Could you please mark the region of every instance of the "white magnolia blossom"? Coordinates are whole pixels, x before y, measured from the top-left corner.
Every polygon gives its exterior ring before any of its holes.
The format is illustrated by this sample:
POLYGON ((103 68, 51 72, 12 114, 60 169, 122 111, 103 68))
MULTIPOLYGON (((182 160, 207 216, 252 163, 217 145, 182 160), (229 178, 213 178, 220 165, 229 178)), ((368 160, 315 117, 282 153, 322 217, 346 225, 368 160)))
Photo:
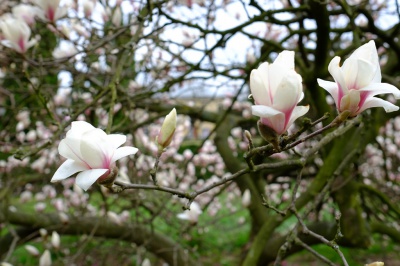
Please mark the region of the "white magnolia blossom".
POLYGON ((400 108, 393 104, 380 98, 374 97, 379 94, 385 94, 392 93, 396 98, 400 98, 400 92, 395 86, 385 83, 381 83, 381 73, 378 55, 374 41, 372 40, 355 50, 351 56, 340 66, 339 65, 341 58, 337 56, 332 59, 328 67, 328 70, 336 82, 332 82, 318 79, 319 85, 331 94, 335 102, 339 112, 350 111, 349 117, 354 117, 368 108, 377 107, 383 107, 386 112, 391 112, 396 111, 400 108))
POLYGON ((135 154, 138 150, 136 147, 120 147, 126 140, 126 136, 118 134, 112 134, 108 135, 102 130, 94 127, 88 123, 83 121, 76 121, 72 123, 71 129, 66 133, 66 138, 61 141, 58 148, 60 155, 68 159, 58 168, 51 181, 54 182, 62 180, 80 171, 76 178, 76 184, 82 189, 86 190, 95 182, 99 179, 101 180, 107 177, 115 167, 115 162, 120 159, 126 156, 135 154))
POLYGON ((59 19, 63 17, 67 14, 67 10, 68 11, 66 7, 61 7, 59 6, 60 2, 60 0, 35 0, 36 5, 41 8, 41 12, 39 15, 41 18, 47 20, 51 22, 54 22, 59 19))
POLYGON ((31 25, 35 23, 35 17, 39 15, 40 14, 40 10, 38 7, 26 4, 21 4, 14 6, 12 9, 12 14, 13 14, 15 18, 24 20, 28 25, 31 25))
POLYGON ((31 35, 31 30, 28 25, 24 20, 17 19, 10 15, 4 15, 0 20, 0 29, 4 36, 4 41, 3 39, 2 44, 6 46, 11 48, 20 53, 24 53, 37 42, 35 39, 29 40, 31 35))
POLYGON ((256 69, 252 70, 250 78, 250 85, 252 96, 256 104, 252 106, 252 114, 260 117, 260 122, 280 135, 286 132, 296 119, 308 112, 310 106, 296 106, 305 97, 302 88, 302 79, 300 75, 295 72, 294 65, 294 51, 284 51, 279 54, 274 63, 270 64, 267 62, 263 63, 256 69))
POLYGON ((178 218, 183 220, 187 220, 194 224, 198 222, 198 219, 200 215, 202 212, 200 205, 196 202, 192 202, 189 210, 185 210, 184 212, 177 215, 178 218))

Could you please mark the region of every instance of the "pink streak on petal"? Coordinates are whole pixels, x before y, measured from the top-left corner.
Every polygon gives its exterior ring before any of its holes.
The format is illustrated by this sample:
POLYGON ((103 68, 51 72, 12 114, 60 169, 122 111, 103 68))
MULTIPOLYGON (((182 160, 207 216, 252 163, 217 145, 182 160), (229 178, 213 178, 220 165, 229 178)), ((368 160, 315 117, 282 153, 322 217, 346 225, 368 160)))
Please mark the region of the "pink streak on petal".
POLYGON ((21 53, 22 53, 26 52, 26 48, 24 38, 25 37, 21 36, 20 37, 18 41, 18 45, 20 49, 21 53))

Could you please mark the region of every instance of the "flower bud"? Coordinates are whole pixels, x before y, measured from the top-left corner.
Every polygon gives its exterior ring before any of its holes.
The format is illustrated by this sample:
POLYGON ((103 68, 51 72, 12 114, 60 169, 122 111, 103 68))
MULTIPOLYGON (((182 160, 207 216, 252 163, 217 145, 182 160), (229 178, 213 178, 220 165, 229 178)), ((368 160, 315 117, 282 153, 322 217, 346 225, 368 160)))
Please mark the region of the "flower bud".
POLYGON ((59 249, 60 247, 60 238, 59 234, 55 231, 52 232, 51 242, 52 246, 56 249, 59 249))
POLYGON ((177 115, 175 107, 165 118, 160 131, 157 137, 156 136, 156 141, 158 145, 159 152, 161 152, 171 143, 176 127, 177 119, 177 115))
POLYGON ((246 208, 250 206, 251 202, 251 197, 250 190, 248 189, 246 189, 243 194, 242 197, 242 206, 246 208))
POLYGON ((35 247, 31 245, 25 245, 25 249, 27 250, 30 255, 34 256, 38 256, 40 254, 39 250, 35 247))
POLYGON ((52 262, 51 258, 51 254, 50 254, 49 250, 46 249, 40 258, 39 262, 39 266, 51 266, 52 262))
POLYGON ((267 141, 273 145, 276 150, 279 150, 279 136, 274 129, 271 128, 265 125, 259 120, 257 124, 260 135, 267 141))
POLYGON ((384 266, 384 263, 382 262, 373 262, 375 263, 365 264, 365 266, 384 266))

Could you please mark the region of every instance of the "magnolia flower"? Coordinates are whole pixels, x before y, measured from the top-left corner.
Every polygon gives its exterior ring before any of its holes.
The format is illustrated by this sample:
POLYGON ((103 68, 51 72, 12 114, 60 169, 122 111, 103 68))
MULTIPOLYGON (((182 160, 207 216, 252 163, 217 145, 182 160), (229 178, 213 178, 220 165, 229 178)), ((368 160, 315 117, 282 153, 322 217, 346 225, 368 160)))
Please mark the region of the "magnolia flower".
POLYGON ((58 168, 51 180, 53 182, 65 179, 75 173, 80 172, 76 178, 76 184, 82 189, 86 190, 96 181, 101 182, 107 180, 111 176, 116 177, 116 169, 115 162, 123 157, 134 154, 139 150, 134 147, 118 147, 126 142, 126 136, 118 134, 113 134, 107 135, 103 130, 95 128, 87 122, 81 121, 76 121, 72 123, 71 129, 66 133, 66 138, 61 141, 58 148, 59 154, 68 159, 58 168))
POLYGON ((36 40, 29 40, 31 34, 31 30, 24 20, 20 20, 15 18, 10 15, 7 15, 2 17, 0 21, 0 28, 3 33, 5 39, 2 43, 7 46, 15 50, 20 53, 24 53, 31 47, 36 43, 36 40))
POLYGON ((35 23, 35 17, 40 14, 40 9, 37 7, 31 5, 25 4, 21 4, 14 6, 12 9, 12 14, 18 19, 22 19, 29 25, 31 25, 35 23))
POLYGON ((400 108, 393 104, 382 99, 374 97, 374 95, 392 93, 396 98, 400 98, 400 92, 395 86, 385 83, 381 83, 381 74, 378 56, 374 41, 372 40, 355 50, 351 56, 345 61, 341 67, 339 65, 341 58, 336 56, 331 61, 328 67, 329 72, 333 77, 335 82, 318 79, 318 84, 332 95, 337 108, 340 113, 344 111, 349 111, 349 116, 352 117, 356 116, 363 111, 369 108, 376 107, 383 107, 386 112, 391 112, 396 111, 400 108))
POLYGON ((67 14, 67 9, 64 7, 59 7, 60 0, 35 0, 36 5, 40 7, 43 13, 41 14, 40 14, 42 18, 51 22, 54 22, 67 14))
POLYGON ((167 147, 171 142, 176 128, 177 120, 177 115, 176 110, 174 107, 173 110, 166 116, 161 128, 160 132, 156 138, 156 142, 158 143, 159 151, 161 151, 167 147))
POLYGON ((187 220, 191 222, 192 224, 196 224, 198 221, 199 216, 202 212, 202 211, 199 204, 195 202, 192 202, 192 203, 189 210, 185 210, 184 212, 177 215, 178 218, 183 220, 187 220))
POLYGON ((294 51, 284 51, 279 54, 274 63, 270 64, 266 62, 262 64, 256 69, 252 70, 250 78, 250 87, 255 103, 252 107, 252 114, 260 117, 260 123, 265 126, 273 130, 276 134, 280 135, 286 132, 296 119, 308 112, 310 106, 295 106, 302 100, 304 96, 302 89, 302 81, 301 76, 296 73, 294 69, 294 51))

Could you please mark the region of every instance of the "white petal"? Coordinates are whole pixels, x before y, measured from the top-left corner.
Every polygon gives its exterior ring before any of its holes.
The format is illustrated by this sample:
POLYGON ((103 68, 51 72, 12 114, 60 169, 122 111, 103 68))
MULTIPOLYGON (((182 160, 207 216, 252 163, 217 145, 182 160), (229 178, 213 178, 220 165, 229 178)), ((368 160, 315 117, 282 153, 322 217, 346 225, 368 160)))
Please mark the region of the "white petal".
POLYGON ((338 97, 338 87, 337 83, 329 81, 326 81, 321 79, 317 79, 319 86, 326 90, 333 98, 335 102, 336 106, 339 106, 338 97))
MULTIPOLYGON (((269 75, 269 80, 264 80, 264 83, 269 86, 270 93, 274 99, 276 96, 278 92, 279 94, 278 88, 284 78, 293 73, 295 73, 295 71, 287 66, 282 64, 276 64, 274 61, 274 64, 270 65, 269 70, 268 77, 269 75)), ((300 75, 297 75, 296 78, 300 80, 298 81, 301 82, 301 79, 300 75)))
POLYGON ((280 64, 284 65, 289 69, 293 69, 294 71, 294 59, 295 55, 294 51, 289 51, 285 50, 281 52, 275 60, 273 64, 280 64))
POLYGON ((115 150, 115 148, 108 141, 107 136, 103 130, 99 129, 93 129, 93 130, 86 132, 82 136, 81 144, 80 149, 82 155, 82 159, 92 168, 97 168, 102 169, 109 168, 111 159, 115 150))
POLYGON ((310 107, 308 105, 306 106, 296 106, 293 111, 289 120, 286 126, 285 131, 293 124, 295 120, 296 120, 300 117, 304 115, 308 112, 310 107))
MULTIPOLYGON (((340 57, 336 56, 331 61, 328 67, 328 70, 338 85, 338 100, 340 100, 342 96, 343 95, 347 94, 348 90, 348 88, 342 72, 342 70, 339 65, 340 61, 340 57)), ((356 75, 356 73, 346 73, 349 75, 354 74, 352 75, 356 75)))
POLYGON ((266 105, 270 105, 271 103, 271 98, 269 93, 268 92, 268 87, 265 86, 264 83, 263 79, 268 79, 268 63, 264 63, 257 69, 252 70, 250 77, 250 86, 251 92, 256 104, 266 105), (263 75, 266 77, 262 78, 262 76, 263 75))
POLYGON ((177 217, 180 219, 185 220, 189 220, 189 216, 187 212, 185 212, 177 214, 177 217))
POLYGON ((82 162, 83 164, 82 156, 80 152, 80 139, 67 138, 60 141, 58 148, 59 154, 64 157, 68 159, 73 159, 71 160, 82 162))
POLYGON ((81 138, 82 134, 91 130, 96 129, 92 125, 87 122, 83 121, 75 121, 71 123, 71 128, 67 133, 67 137, 76 138, 81 138))
POLYGON ((126 137, 125 135, 117 134, 111 134, 107 136, 108 141, 110 142, 115 149, 117 148, 126 142, 126 137))
POLYGON ((202 212, 200 205, 196 202, 192 202, 190 206, 190 210, 188 211, 193 212, 199 214, 203 213, 202 212))
POLYGON ((376 65, 371 64, 370 62, 363 59, 356 60, 357 64, 357 70, 355 71, 350 71, 347 73, 353 76, 351 78, 347 77, 346 78, 347 85, 349 89, 352 88, 357 90, 366 86, 371 83, 375 75, 376 71, 380 70, 378 69, 377 69, 376 65), (352 80, 351 82, 349 81, 352 80))
POLYGON ((375 95, 392 93, 396 99, 399 99, 400 97, 400 90, 394 86, 390 84, 386 83, 372 83, 367 86, 359 90, 360 91, 369 91, 371 92, 370 96, 375 96, 375 95))
POLYGON ((59 167, 53 176, 51 180, 51 182, 53 182, 65 179, 74 174, 81 171, 87 170, 88 168, 81 164, 75 161, 68 159, 59 167))
POLYGON ((111 160, 111 164, 120 159, 126 156, 136 154, 138 150, 138 149, 134 147, 124 146, 126 147, 121 147, 119 148, 115 151, 113 156, 111 160))
POLYGON ((293 71, 282 79, 281 83, 278 86, 276 94, 274 98, 273 104, 273 108, 280 111, 284 112, 291 111, 297 104, 301 96, 302 92, 302 85, 298 78, 296 73, 293 71))
POLYGON ((367 109, 375 107, 382 107, 384 108, 386 112, 391 112, 398 111, 399 109, 399 107, 389 102, 379 98, 374 97, 370 97, 372 98, 367 99, 364 104, 360 109, 358 112, 359 113, 367 109))
POLYGON ((274 116, 278 114, 283 114, 282 112, 271 107, 263 105, 254 105, 250 108, 252 108, 252 114, 261 117, 270 117, 274 116))
POLYGON ((75 182, 79 187, 86 191, 92 184, 96 182, 99 177, 106 173, 109 169, 90 169, 92 170, 87 170, 82 172, 77 175, 75 182))

